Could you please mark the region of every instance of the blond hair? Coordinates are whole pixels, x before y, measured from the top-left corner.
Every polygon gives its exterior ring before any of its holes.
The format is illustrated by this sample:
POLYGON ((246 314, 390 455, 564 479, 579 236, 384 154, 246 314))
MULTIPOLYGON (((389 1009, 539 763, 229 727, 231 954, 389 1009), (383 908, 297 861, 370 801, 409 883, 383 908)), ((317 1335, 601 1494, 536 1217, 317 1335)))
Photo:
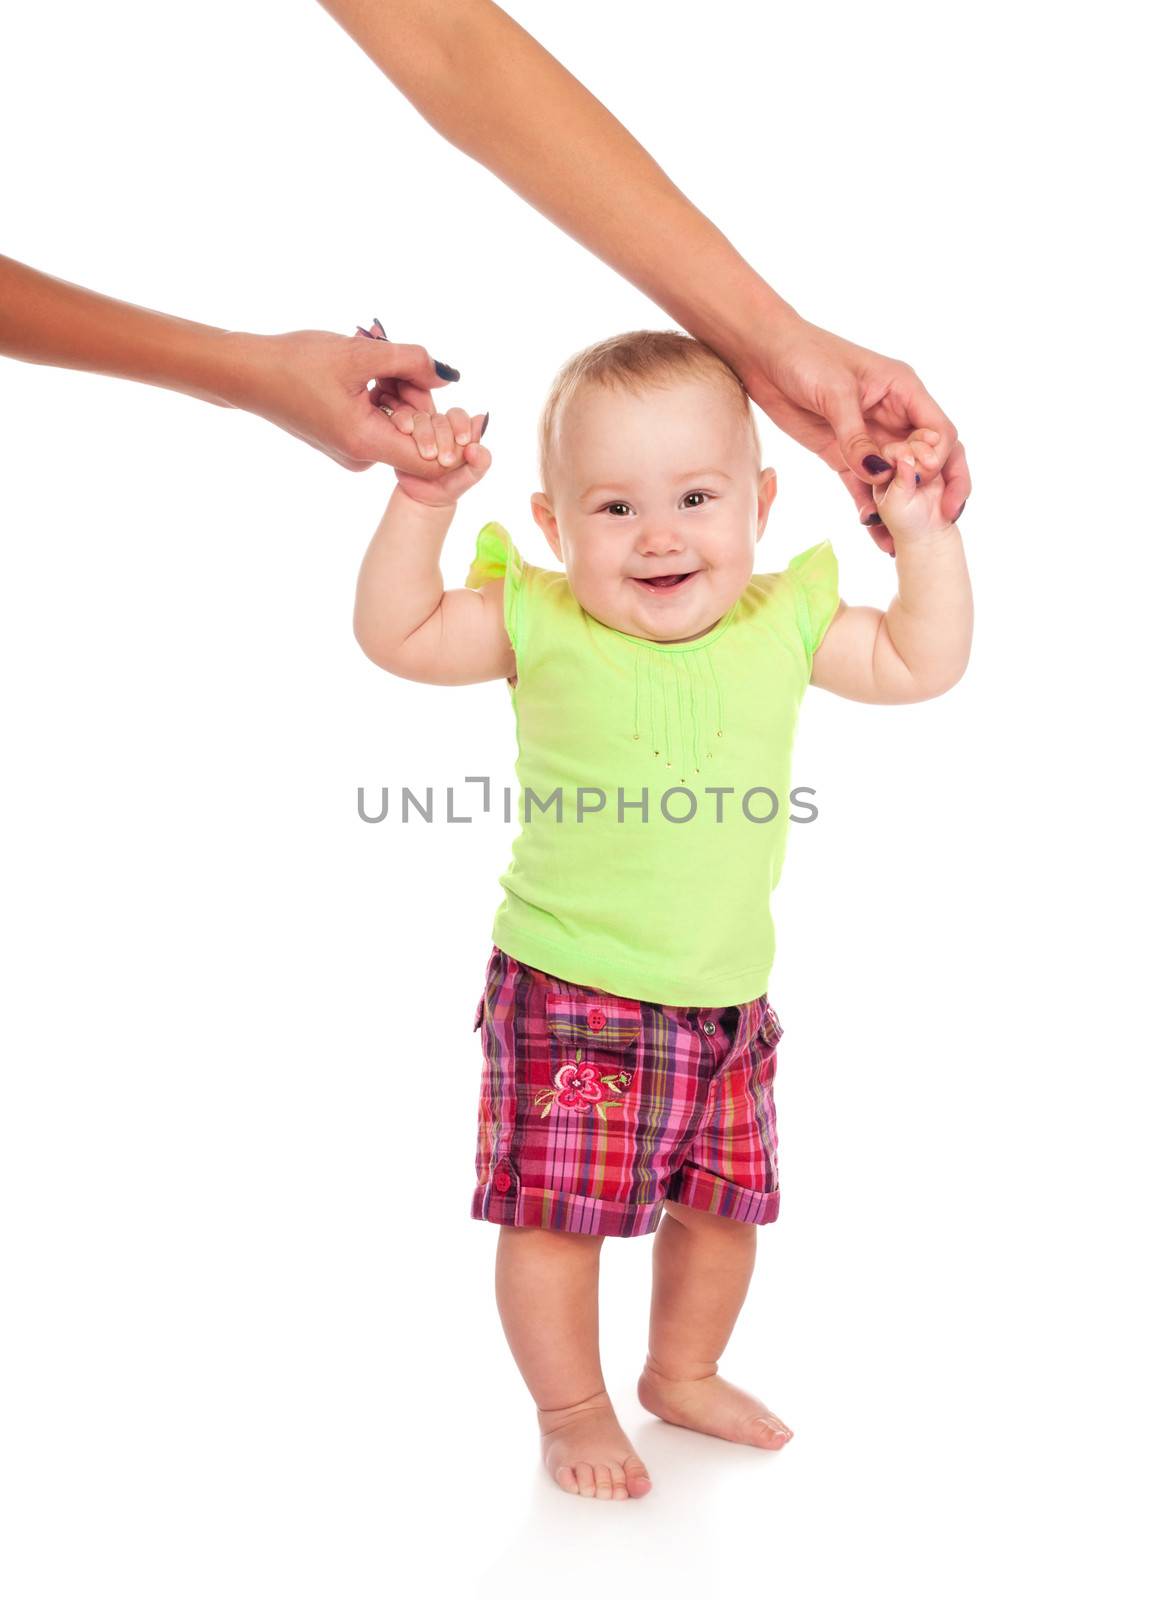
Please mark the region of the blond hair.
POLYGON ((718 385, 740 408, 750 433, 757 461, 761 459, 761 446, 747 391, 733 369, 708 346, 689 335, 671 330, 638 330, 609 337, 576 353, 563 365, 554 380, 541 412, 538 429, 540 478, 544 493, 548 493, 556 429, 572 400, 584 389, 594 386, 640 393, 647 389, 695 379, 718 385))

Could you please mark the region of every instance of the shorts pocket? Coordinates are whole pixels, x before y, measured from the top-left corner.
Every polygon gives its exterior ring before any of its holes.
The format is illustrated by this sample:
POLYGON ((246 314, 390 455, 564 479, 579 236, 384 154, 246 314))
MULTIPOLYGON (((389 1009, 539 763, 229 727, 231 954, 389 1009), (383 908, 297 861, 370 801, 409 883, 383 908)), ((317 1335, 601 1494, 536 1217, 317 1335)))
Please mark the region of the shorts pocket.
POLYGON ((549 1038, 548 1082, 534 1098, 543 1117, 557 1110, 608 1120, 608 1111, 620 1107, 635 1079, 642 1022, 640 1001, 602 994, 604 993, 549 993, 546 998, 546 1020, 549 1038))
POLYGON ((481 995, 478 999, 472 1031, 478 1030, 481 1026, 483 1020, 485 1005, 485 995, 481 995))
POLYGON ((563 994, 549 993, 546 998, 546 1019, 549 1032, 564 1046, 611 1050, 625 1050, 640 1038, 642 1023, 640 1001, 600 994, 563 994))
POLYGON ((772 1049, 777 1046, 783 1035, 784 1031, 769 1001, 765 1008, 758 1036, 759 1042, 768 1049, 772 1049))

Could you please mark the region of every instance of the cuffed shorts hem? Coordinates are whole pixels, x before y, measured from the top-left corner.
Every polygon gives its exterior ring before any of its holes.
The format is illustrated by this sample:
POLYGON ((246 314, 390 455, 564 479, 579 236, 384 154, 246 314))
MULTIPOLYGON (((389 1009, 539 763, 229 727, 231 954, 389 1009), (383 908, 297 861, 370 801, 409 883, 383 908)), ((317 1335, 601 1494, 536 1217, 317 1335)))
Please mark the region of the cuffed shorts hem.
POLYGON ((631 1206, 619 1201, 585 1197, 547 1189, 520 1187, 517 1191, 501 1192, 491 1184, 476 1186, 472 1200, 471 1217, 507 1226, 523 1226, 602 1236, 638 1236, 655 1231, 662 1213, 662 1202, 631 1206))
MULTIPOLYGON (((471 1217, 505 1226, 524 1226, 601 1236, 633 1237, 651 1233, 658 1227, 663 1210, 663 1200, 634 1206, 618 1201, 590 1198, 559 1191, 519 1186, 518 1192, 502 1192, 492 1184, 481 1184, 473 1191, 471 1217)), ((692 1208, 746 1224, 764 1224, 777 1220, 781 1198, 777 1190, 767 1193, 748 1190, 707 1171, 689 1166, 674 1174, 663 1197, 692 1208)))
POLYGON ((780 1191, 762 1192, 746 1189, 704 1169, 690 1166, 684 1167, 674 1174, 667 1188, 667 1197, 678 1203, 744 1223, 764 1224, 777 1220, 780 1206, 780 1191))

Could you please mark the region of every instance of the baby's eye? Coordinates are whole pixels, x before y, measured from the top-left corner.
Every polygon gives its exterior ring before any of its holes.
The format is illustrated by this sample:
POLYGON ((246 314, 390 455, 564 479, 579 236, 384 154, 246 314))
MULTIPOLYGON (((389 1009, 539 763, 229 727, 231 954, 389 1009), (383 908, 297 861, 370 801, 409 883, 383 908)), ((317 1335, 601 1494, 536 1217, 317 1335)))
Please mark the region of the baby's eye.
POLYGON ((631 509, 626 502, 612 502, 601 508, 605 511, 613 515, 622 516, 630 514, 631 509))
POLYGON ((683 504, 687 506, 699 505, 706 502, 710 497, 705 491, 692 491, 683 496, 683 504))

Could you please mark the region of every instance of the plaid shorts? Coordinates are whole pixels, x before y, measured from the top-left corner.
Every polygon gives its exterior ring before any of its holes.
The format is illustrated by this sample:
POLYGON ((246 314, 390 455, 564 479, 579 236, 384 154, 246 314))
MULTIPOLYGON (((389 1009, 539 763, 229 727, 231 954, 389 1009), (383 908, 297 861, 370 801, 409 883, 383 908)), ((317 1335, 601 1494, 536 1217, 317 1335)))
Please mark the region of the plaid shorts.
POLYGON ((600 1235, 636 1236, 656 1229, 666 1199, 747 1223, 773 1222, 779 1209, 775 1114, 772 1089, 781 1026, 766 996, 723 1008, 682 1007, 627 998, 564 980, 529 966, 493 946, 473 1026, 481 1030, 482 1064, 473 1217, 491 1222, 600 1235))

